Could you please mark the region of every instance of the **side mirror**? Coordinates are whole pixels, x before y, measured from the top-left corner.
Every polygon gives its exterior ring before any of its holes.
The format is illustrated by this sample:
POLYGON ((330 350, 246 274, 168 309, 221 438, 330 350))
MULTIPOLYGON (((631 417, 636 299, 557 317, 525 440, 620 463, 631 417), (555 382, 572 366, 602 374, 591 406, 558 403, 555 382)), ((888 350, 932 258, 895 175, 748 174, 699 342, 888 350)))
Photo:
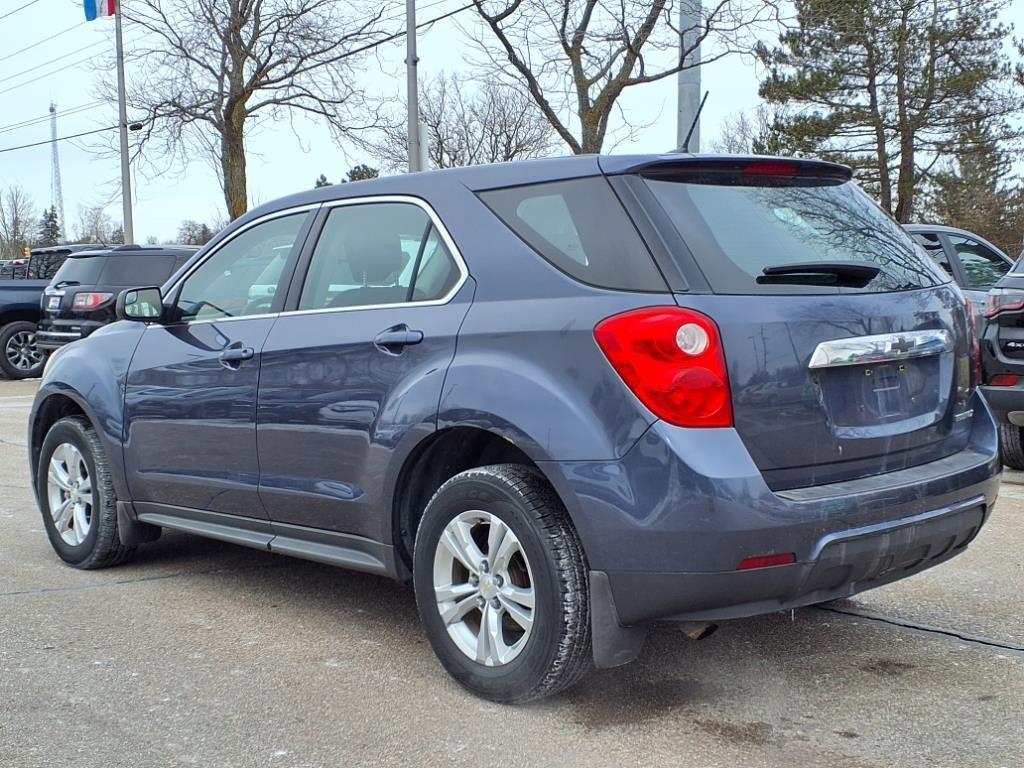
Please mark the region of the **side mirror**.
POLYGON ((163 298, 159 287, 148 287, 122 291, 117 298, 115 310, 117 319, 141 322, 159 322, 164 315, 163 298))

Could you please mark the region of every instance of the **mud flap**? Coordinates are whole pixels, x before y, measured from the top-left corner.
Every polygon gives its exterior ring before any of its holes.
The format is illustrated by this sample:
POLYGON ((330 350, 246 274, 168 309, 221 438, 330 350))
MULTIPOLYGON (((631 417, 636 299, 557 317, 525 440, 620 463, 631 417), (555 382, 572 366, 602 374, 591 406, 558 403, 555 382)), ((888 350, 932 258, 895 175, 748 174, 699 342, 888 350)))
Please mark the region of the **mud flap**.
POLYGON ((123 546, 134 546, 155 541, 160 538, 162 531, 161 527, 139 522, 136 518, 134 508, 131 502, 117 501, 117 510, 118 535, 123 546))
POLYGON ((635 660, 639 654, 648 634, 648 628, 644 626, 624 627, 620 624, 615 606, 608 575, 601 571, 589 571, 592 642, 594 662, 596 668, 612 668, 627 664, 635 660))

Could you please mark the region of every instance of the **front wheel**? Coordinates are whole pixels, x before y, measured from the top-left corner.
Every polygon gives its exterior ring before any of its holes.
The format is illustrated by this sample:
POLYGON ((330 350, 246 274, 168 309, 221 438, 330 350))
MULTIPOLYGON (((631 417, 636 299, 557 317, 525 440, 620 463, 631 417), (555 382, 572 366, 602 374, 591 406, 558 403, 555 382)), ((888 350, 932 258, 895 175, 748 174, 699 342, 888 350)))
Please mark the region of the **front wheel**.
POLYGON ((17 321, 5 325, 0 331, 0 371, 10 379, 24 379, 39 376, 44 368, 46 355, 36 345, 36 324, 28 321, 17 321))
POLYGON ((94 569, 116 565, 128 559, 134 553, 134 548, 123 545, 119 537, 115 493, 103 445, 91 424, 82 417, 66 417, 55 423, 48 432, 42 444, 36 475, 39 502, 45 528, 53 548, 62 560, 79 569, 94 569))
POLYGON ((519 465, 496 465, 465 471, 445 482, 428 504, 417 532, 414 556, 414 580, 418 611, 433 649, 448 672, 473 693, 501 703, 517 703, 545 697, 573 685, 590 668, 591 654, 587 567, 580 542, 559 499, 536 469, 519 465))

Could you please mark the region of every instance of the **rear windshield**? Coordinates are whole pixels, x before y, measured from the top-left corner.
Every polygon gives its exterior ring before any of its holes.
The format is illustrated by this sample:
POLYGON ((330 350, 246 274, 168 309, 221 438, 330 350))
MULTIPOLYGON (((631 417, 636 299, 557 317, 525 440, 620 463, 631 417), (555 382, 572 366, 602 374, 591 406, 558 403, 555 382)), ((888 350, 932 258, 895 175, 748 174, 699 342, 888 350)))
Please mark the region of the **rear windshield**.
POLYGON ((624 209, 603 176, 493 190, 480 193, 480 197, 489 208, 524 241, 554 266, 578 280, 591 285, 622 290, 665 292, 667 287, 650 254, 624 209))
POLYGON ((68 258, 58 272, 53 282, 67 282, 82 285, 102 285, 131 287, 157 285, 163 284, 181 262, 173 253, 154 255, 126 254, 115 254, 68 258))
MULTIPOLYGON (((732 181, 645 179, 647 185, 668 214, 715 292, 736 294, 845 291, 874 292, 900 291, 935 286, 950 279, 922 255, 906 232, 853 183, 822 179, 788 180, 729 177, 732 181), (864 287, 857 288, 771 282, 765 277, 764 268, 826 262, 867 262, 881 269, 864 287)), ((823 282, 834 278, 822 275, 823 282)))

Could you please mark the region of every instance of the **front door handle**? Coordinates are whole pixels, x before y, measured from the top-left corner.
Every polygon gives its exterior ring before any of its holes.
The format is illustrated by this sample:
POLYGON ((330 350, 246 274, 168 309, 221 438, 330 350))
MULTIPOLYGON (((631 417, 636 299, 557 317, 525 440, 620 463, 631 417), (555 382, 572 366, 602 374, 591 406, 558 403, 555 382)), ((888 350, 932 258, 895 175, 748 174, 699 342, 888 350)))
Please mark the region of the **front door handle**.
POLYGON ((226 367, 234 369, 239 367, 242 362, 253 359, 254 355, 254 349, 250 347, 231 347, 222 351, 219 357, 220 362, 226 367))
POLYGON ((406 346, 417 344, 423 341, 424 335, 422 331, 409 329, 404 323, 381 332, 374 338, 374 343, 377 348, 390 354, 400 354, 406 346))

